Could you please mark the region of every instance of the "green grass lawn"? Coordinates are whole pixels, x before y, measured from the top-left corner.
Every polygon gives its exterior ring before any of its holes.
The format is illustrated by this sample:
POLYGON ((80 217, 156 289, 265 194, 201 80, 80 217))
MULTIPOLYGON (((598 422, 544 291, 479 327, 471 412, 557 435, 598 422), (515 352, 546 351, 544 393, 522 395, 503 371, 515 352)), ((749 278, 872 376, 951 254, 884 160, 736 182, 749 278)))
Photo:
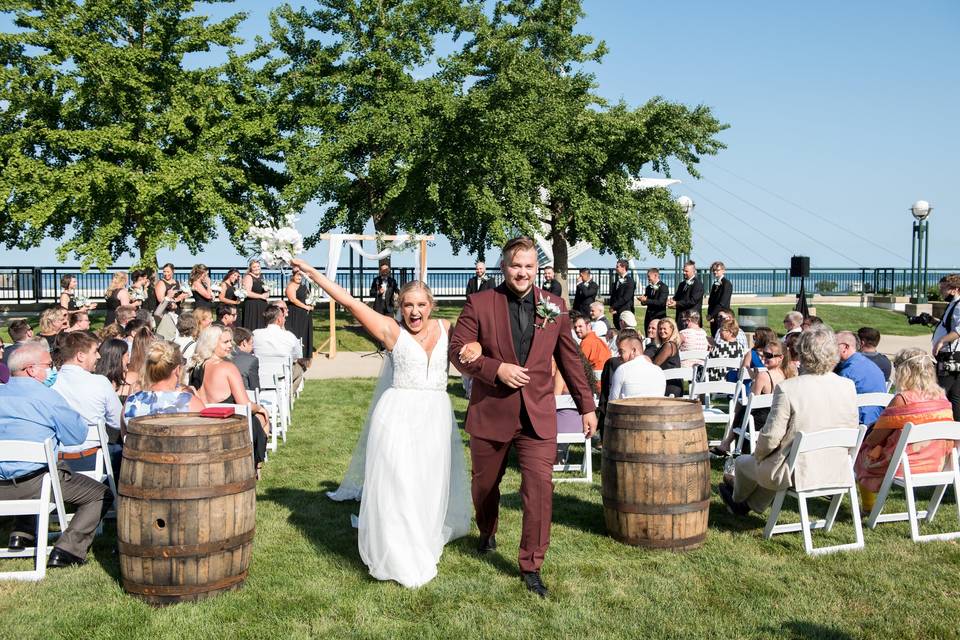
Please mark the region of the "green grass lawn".
MULTIPOLYGON (((868 326, 877 329, 882 335, 919 336, 932 334, 930 328, 920 325, 909 325, 903 313, 872 307, 849 307, 837 305, 817 304, 816 309, 817 314, 836 331, 842 330, 857 331, 860 327, 868 326)), ((782 324, 784 316, 793 309, 793 305, 765 305, 750 304, 733 306, 735 311, 741 306, 758 307, 767 307, 769 326, 781 334, 785 331, 782 324)))
MULTIPOLYGON (((906 523, 881 525, 877 531, 866 531, 866 550, 815 558, 804 556, 800 534, 785 534, 764 542, 760 516, 737 520, 725 512, 716 494, 712 500, 709 537, 701 549, 687 553, 654 552, 623 545, 605 536, 598 474, 593 485, 556 485, 552 544, 542 573, 553 597, 543 602, 523 590, 515 564, 520 527, 519 474, 513 462, 504 477, 499 551, 486 558, 475 555, 477 531, 445 548, 436 580, 414 591, 370 578, 359 558, 349 517, 359 506, 329 501, 323 493, 337 484, 346 467, 372 391, 373 380, 310 381, 296 408, 289 440, 270 460, 258 486, 257 531, 249 578, 242 589, 205 602, 154 609, 121 591, 112 522, 93 545, 91 560, 85 567, 50 572, 41 584, 0 583, 0 637, 19 640, 57 638, 385 638, 942 638, 957 637, 960 614, 960 547, 953 543, 912 544, 906 523)), ((842 509, 838 525, 831 534, 814 534, 817 542, 853 539, 848 510, 842 509)), ((956 512, 949 496, 934 529, 956 525, 956 512)), ((460 419, 465 405, 457 380, 449 386, 460 419)), ((3 571, 27 566, 24 560, 4 560, 3 571)), ((788 500, 785 517, 796 521, 796 506, 788 500)), ((0 520, 0 535, 8 535, 9 523, 0 520)), ((714 463, 714 483, 719 480, 720 463, 714 463)))

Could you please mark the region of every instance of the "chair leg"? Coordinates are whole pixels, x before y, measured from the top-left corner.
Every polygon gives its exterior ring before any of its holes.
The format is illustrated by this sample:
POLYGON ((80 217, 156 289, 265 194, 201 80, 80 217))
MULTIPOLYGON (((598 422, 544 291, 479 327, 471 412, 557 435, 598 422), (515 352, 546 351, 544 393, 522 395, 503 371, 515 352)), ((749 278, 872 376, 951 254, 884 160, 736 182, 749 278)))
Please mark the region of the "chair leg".
POLYGON ((859 500, 856 485, 849 490, 850 494, 852 517, 855 530, 855 540, 859 548, 864 548, 864 540, 859 500))
POLYGON ((786 490, 781 490, 776 494, 764 531, 763 535, 765 539, 770 539, 772 536, 781 510, 786 496, 786 490))
POLYGON ((914 542, 918 542, 919 538, 918 515, 917 517, 916 503, 913 486, 908 473, 904 474, 907 507, 908 519, 910 524, 911 536, 914 542))
POLYGON ((841 503, 843 498, 844 493, 838 493, 831 498, 831 503, 826 517, 824 531, 830 532, 834 523, 841 503))
MULTIPOLYGON (((41 489, 41 499, 38 517, 38 523, 35 541, 35 569, 38 580, 43 578, 46 572, 49 520, 50 519, 49 504, 51 496, 51 481, 48 475, 44 478, 41 489)), ((61 527, 65 528, 65 524, 61 523, 61 527)))
POLYGON ((939 485, 936 489, 928 505, 926 520, 928 523, 932 522, 938 510, 948 485, 939 485))
POLYGON ((585 478, 587 482, 592 483, 592 476, 593 472, 592 467, 592 443, 590 438, 585 438, 585 443, 584 462, 583 462, 585 478))
POLYGON ((801 530, 803 535, 805 552, 810 556, 813 552, 812 536, 810 528, 810 524, 806 498, 803 494, 798 494, 798 502, 801 519, 801 530))

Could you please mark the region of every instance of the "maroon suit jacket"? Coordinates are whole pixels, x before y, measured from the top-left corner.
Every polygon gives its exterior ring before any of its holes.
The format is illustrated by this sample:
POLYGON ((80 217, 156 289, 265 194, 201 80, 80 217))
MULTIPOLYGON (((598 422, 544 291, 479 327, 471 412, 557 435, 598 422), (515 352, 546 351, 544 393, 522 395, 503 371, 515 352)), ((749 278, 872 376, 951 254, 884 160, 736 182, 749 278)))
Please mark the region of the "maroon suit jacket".
POLYGON ((466 425, 467 432, 479 438, 500 442, 511 441, 517 427, 521 406, 521 395, 532 425, 538 436, 545 439, 556 438, 557 421, 551 361, 553 357, 581 414, 596 410, 592 390, 586 379, 576 344, 573 339, 565 302, 560 298, 535 287, 535 303, 544 298, 561 307, 561 314, 552 324, 535 314, 535 329, 526 365, 531 382, 520 389, 512 389, 497 379, 497 370, 502 362, 518 364, 513 344, 505 285, 470 295, 449 340, 449 359, 460 372, 474 377, 466 425), (460 363, 458 354, 463 345, 479 341, 483 354, 471 364, 460 363))

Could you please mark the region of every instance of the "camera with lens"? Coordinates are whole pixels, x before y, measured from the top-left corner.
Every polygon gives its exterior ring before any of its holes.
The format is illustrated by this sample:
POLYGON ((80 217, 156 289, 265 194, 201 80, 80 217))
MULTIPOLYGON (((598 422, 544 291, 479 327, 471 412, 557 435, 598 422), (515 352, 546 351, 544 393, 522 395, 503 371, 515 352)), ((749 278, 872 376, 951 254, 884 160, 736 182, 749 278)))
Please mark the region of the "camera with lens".
POLYGON ((939 321, 930 314, 925 312, 924 312, 914 316, 907 316, 907 320, 910 325, 921 325, 929 327, 937 325, 939 321))
POLYGON ((942 351, 936 355, 938 373, 955 373, 960 372, 960 352, 950 351, 942 351))

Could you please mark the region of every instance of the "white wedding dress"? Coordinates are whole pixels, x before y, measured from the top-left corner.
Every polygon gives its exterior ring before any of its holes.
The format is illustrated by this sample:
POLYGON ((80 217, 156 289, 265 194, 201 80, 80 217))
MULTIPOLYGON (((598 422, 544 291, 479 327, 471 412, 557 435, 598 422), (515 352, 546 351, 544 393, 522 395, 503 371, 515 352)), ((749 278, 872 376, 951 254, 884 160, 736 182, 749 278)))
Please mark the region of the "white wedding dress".
POLYGON ((407 587, 417 587, 431 580, 437 573, 436 567, 446 542, 464 535, 469 531, 472 510, 462 444, 446 389, 448 372, 447 348, 448 336, 441 323, 441 335, 430 357, 409 333, 402 328, 378 387, 369 419, 363 431, 345 480, 338 491, 327 495, 336 500, 362 498, 358 526, 360 555, 372 576, 380 580, 393 580, 407 587), (362 489, 355 485, 359 469, 363 477, 362 489), (391 386, 383 388, 388 379, 391 386))

